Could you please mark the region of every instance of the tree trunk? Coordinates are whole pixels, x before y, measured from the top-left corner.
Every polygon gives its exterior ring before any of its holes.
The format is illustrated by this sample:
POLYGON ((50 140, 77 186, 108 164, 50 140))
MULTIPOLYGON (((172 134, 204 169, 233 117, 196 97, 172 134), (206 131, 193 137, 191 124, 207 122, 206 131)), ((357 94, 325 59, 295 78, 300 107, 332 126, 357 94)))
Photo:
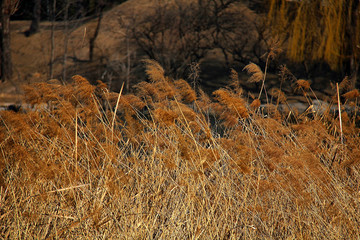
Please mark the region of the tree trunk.
POLYGON ((10 44, 10 26, 11 6, 11 2, 8 0, 4 0, 3 2, 2 0, 1 11, 1 32, 0 36, 1 46, 0 53, 1 51, 1 67, 2 81, 4 81, 11 80, 13 72, 12 69, 11 53, 10 44))
MULTIPOLYGON (((0 80, 3 81, 2 74, 3 70, 2 72, 3 68, 3 60, 2 47, 3 49, 2 42, 3 42, 2 39, 3 39, 2 36, 2 29, 0 24, 0 80)), ((3 15, 0 14, 0 18, 2 18, 1 16, 3 15)), ((1 23, 1 19, 0 20, 1 23)))
POLYGON ((56 0, 53 0, 52 12, 51 29, 51 49, 50 62, 49 67, 50 65, 50 79, 54 78, 53 77, 53 70, 54 60, 55 42, 54 32, 55 30, 55 25, 56 7, 56 0))
POLYGON ((126 80, 126 89, 127 93, 129 93, 130 87, 130 81, 131 65, 131 57, 130 48, 129 37, 128 30, 127 28, 126 38, 127 54, 127 63, 126 80))
POLYGON ((30 36, 35 33, 39 31, 40 22, 41 12, 41 0, 34 0, 34 4, 33 13, 32 21, 30 27, 30 29, 26 32, 26 36, 30 36))
POLYGON ((349 42, 348 51, 347 55, 351 56, 348 62, 349 68, 349 72, 347 72, 347 75, 351 77, 352 87, 354 88, 358 87, 357 85, 358 81, 358 77, 360 60, 360 44, 359 46, 360 39, 358 31, 359 31, 360 23, 360 1, 353 1, 351 6, 352 12, 349 12, 349 17, 348 21, 349 21, 347 28, 347 41, 349 42))
POLYGON ((65 83, 67 76, 67 55, 69 36, 69 32, 68 27, 69 29, 68 23, 69 25, 68 18, 68 12, 70 4, 69 0, 66 0, 64 14, 64 19, 65 27, 64 32, 65 36, 64 41, 64 46, 63 63, 63 80, 65 83))
POLYGON ((93 61, 93 53, 95 45, 95 41, 98 35, 100 28, 101 22, 103 15, 104 4, 103 4, 100 2, 97 8, 98 20, 96 28, 93 36, 90 38, 89 43, 89 61, 93 61))

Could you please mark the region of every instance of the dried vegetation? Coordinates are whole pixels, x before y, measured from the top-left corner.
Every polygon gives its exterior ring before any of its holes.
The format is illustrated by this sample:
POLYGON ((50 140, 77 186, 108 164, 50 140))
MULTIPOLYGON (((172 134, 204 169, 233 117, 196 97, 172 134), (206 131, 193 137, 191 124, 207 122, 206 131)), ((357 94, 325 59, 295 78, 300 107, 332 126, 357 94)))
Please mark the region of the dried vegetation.
MULTIPOLYGON (((359 166, 360 162, 358 113, 343 115, 343 144, 340 140, 339 120, 326 111, 321 114, 297 114, 293 112, 283 115, 275 108, 279 101, 286 103, 286 97, 278 88, 272 95, 280 97, 265 117, 261 114, 260 99, 255 99, 251 106, 247 104, 236 84, 236 72, 232 71, 233 87, 215 91, 213 99, 202 92, 196 93, 185 80, 174 80, 166 77, 160 65, 153 61, 146 61, 150 81, 137 84, 135 94, 121 95, 109 91, 101 81, 95 87, 80 76, 73 76, 73 84, 41 83, 25 87, 27 102, 33 106, 33 110, 19 113, 4 111, 0 113, 0 230, 1 238, 22 239, 40 238, 157 239, 283 239, 287 238, 296 239, 356 239, 360 237, 360 211, 359 166)), ((342 95, 357 108, 358 90, 342 95)), ((299 79, 296 86, 305 92, 311 86, 299 79)), ((259 67, 252 65, 245 68, 252 73, 262 72, 259 67)))

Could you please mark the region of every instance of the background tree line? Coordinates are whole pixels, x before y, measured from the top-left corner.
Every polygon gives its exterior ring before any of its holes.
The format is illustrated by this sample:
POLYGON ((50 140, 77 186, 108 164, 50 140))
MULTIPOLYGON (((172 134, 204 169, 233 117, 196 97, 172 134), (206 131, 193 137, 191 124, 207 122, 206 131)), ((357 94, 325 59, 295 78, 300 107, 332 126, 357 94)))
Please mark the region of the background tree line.
POLYGON ((207 54, 215 49, 221 51, 227 68, 234 68, 241 69, 250 62, 254 62, 265 68, 265 55, 272 47, 273 40, 277 38, 277 45, 285 51, 271 67, 276 71, 280 63, 285 63, 296 71, 300 71, 300 75, 305 78, 310 78, 314 76, 314 72, 320 69, 327 74, 332 71, 334 79, 341 80, 345 75, 351 78, 354 88, 357 83, 360 58, 360 5, 358 0, 316 0, 312 1, 258 0, 253 1, 235 0, 208 0, 186 1, 178 0, 174 1, 159 1, 154 6, 153 11, 144 16, 135 14, 126 21, 120 21, 123 27, 127 28, 130 39, 149 58, 157 60, 165 69, 169 73, 183 78, 188 67, 194 62, 201 62, 207 54), (245 5, 249 8, 242 8, 240 4, 245 5), (257 15, 251 15, 250 9, 257 15))
MULTIPOLYGON (((189 73, 189 67, 204 60, 208 54, 215 50, 219 52, 223 59, 226 68, 241 68, 250 62, 255 62, 261 66, 265 64, 264 54, 272 47, 270 39, 277 37, 285 51, 281 57, 282 61, 297 66, 304 66, 304 70, 309 72, 321 65, 341 75, 352 76, 354 86, 358 78, 360 49, 360 5, 358 0, 343 0, 339 1, 327 0, 302 1, 268 0, 195 0, 191 1, 181 0, 154 0, 152 7, 141 12, 124 12, 115 17, 119 19, 119 24, 124 30, 125 37, 119 51, 126 52, 126 57, 114 67, 114 63, 107 63, 106 68, 115 71, 125 73, 117 75, 123 77, 128 90, 132 80, 131 76, 141 65, 141 59, 146 58, 156 59, 170 75, 177 77, 187 77, 189 73)), ((1 54, 2 80, 11 79, 11 57, 9 53, 10 45, 8 20, 12 14, 12 19, 32 19, 31 24, 25 33, 29 36, 38 31, 40 21, 64 22, 64 33, 77 25, 69 25, 69 21, 83 19, 97 19, 98 23, 96 31, 90 39, 89 50, 89 61, 93 60, 93 50, 95 41, 100 28, 103 11, 126 0, 111 1, 107 0, 34 0, 30 1, 2 0, 1 54)), ((67 43, 64 39, 64 68, 61 78, 66 79, 67 43)), ((50 60, 50 76, 52 77, 52 64, 50 60)))

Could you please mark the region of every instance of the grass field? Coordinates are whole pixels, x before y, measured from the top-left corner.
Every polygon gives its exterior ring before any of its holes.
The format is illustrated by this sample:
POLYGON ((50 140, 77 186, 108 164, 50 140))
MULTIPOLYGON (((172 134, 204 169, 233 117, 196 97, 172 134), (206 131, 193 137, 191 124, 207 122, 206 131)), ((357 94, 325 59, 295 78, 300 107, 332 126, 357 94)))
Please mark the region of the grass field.
MULTIPOLYGON (((360 239, 360 210, 359 167, 360 161, 359 118, 356 110, 352 115, 342 112, 341 118, 328 112, 281 113, 275 108, 278 103, 286 104, 286 97, 279 88, 268 106, 266 118, 261 112, 258 98, 249 105, 243 97, 234 70, 232 76, 233 84, 227 88, 218 90, 210 97, 199 90, 195 91, 186 81, 167 78, 162 68, 155 61, 147 61, 147 71, 150 81, 137 84, 135 94, 124 95, 108 91, 104 82, 94 86, 81 76, 73 76, 73 84, 63 85, 56 82, 35 84, 24 87, 26 101, 34 107, 30 110, 21 112, 1 111, 0 116, 0 165, 1 169, 0 188, 0 237, 6 239, 265 239, 360 239)), ((299 80, 294 85, 311 101, 311 88, 307 81, 299 80)), ((356 90, 350 89, 343 97, 356 108, 359 94, 356 90)), ((252 65, 247 68, 253 80, 266 79, 261 70, 252 65)), ((340 88, 348 87, 345 79, 340 88)), ((337 107, 335 90, 333 104, 337 107)))

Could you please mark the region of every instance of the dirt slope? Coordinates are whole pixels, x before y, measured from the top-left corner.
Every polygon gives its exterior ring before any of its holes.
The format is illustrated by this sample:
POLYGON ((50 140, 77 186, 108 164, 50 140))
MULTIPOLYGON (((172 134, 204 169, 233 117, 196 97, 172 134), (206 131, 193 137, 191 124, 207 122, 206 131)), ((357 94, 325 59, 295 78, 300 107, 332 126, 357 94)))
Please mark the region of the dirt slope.
MULTIPOLYGON (((144 6, 147 1, 140 0, 130 0, 104 13, 98 37, 95 46, 94 56, 95 61, 88 63, 89 47, 89 40, 93 36, 97 23, 97 19, 90 19, 84 22, 78 21, 70 22, 69 27, 68 55, 67 62, 67 79, 76 73, 80 74, 93 73, 99 65, 104 64, 107 62, 123 59, 124 55, 118 49, 124 36, 124 32, 118 23, 118 13, 131 11, 139 6, 144 6)), ((30 21, 11 21, 11 41, 12 57, 14 72, 14 79, 10 82, 0 83, 0 103, 3 105, 12 102, 17 102, 21 100, 21 85, 34 82, 50 80, 50 69, 49 64, 51 57, 51 22, 41 22, 39 32, 29 37, 24 36, 24 32, 30 27, 30 21)), ((64 24, 59 22, 55 24, 54 41, 55 45, 54 52, 54 70, 53 77, 62 80, 63 59, 65 34, 64 29, 64 24)))

